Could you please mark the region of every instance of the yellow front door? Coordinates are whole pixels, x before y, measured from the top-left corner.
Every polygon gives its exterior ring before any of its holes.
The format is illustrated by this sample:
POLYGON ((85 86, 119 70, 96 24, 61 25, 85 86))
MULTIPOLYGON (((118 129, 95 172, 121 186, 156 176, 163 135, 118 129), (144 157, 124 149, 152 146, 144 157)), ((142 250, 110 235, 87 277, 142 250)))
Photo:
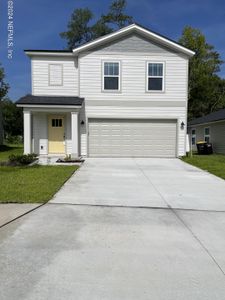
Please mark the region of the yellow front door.
POLYGON ((59 115, 51 115, 50 117, 49 115, 48 128, 48 142, 49 140, 48 150, 49 154, 64 154, 65 152, 65 144, 64 137, 65 133, 64 126, 64 117, 59 115))

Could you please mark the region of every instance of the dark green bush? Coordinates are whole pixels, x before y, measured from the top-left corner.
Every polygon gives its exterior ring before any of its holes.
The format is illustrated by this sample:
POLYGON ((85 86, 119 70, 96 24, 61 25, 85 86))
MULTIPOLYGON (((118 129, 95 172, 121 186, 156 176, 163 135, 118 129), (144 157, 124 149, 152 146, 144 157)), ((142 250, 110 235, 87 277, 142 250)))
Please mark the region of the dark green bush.
POLYGON ((14 164, 17 165, 27 165, 33 162, 37 158, 37 154, 31 153, 33 154, 19 155, 15 155, 13 154, 9 156, 9 161, 14 164))

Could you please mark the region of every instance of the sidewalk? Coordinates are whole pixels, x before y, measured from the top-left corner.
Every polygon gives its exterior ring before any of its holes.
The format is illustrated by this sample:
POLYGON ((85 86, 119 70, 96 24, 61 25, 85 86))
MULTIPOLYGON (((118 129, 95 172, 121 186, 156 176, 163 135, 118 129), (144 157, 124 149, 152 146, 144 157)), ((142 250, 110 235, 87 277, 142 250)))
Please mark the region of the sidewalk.
POLYGON ((33 210, 43 204, 0 204, 0 227, 6 224, 23 215, 33 210))

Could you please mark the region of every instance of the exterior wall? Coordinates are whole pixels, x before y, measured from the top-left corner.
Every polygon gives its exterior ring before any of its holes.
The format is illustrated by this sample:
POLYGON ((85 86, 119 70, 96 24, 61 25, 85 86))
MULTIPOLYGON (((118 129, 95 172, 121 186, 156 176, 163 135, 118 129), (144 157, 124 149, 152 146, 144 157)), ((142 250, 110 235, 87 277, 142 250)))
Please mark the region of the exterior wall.
POLYGON ((33 114, 33 131, 32 137, 33 147, 33 152, 39 154, 43 155, 47 155, 48 153, 48 128, 47 115, 43 113, 36 113, 38 114, 33 114))
MULTIPOLYGON (((107 45, 91 52, 87 52, 80 55, 79 60, 79 76, 80 80, 79 95, 85 98, 86 125, 89 117, 96 118, 100 117, 109 118, 144 118, 148 119, 155 118, 163 119, 169 118, 178 120, 178 151, 177 155, 181 156, 185 154, 186 134, 186 129, 181 130, 180 125, 182 121, 186 124, 188 61, 187 57, 181 55, 163 48, 135 35, 132 35, 126 39, 122 39, 115 43, 107 45), (121 92, 106 92, 102 91, 102 62, 107 61, 118 60, 121 64, 121 92), (146 92, 146 69, 148 61, 165 63, 165 92, 146 92)), ((83 131, 81 142, 82 155, 87 155, 87 137, 83 131)))
POLYGON ((32 95, 39 95, 76 96, 78 95, 78 71, 77 62, 76 58, 72 57, 34 57, 31 59, 32 73, 32 95), (62 65, 62 85, 49 85, 49 64, 58 64, 62 65))
MULTIPOLYGON (((191 133, 191 128, 196 129, 196 142, 205 140, 204 139, 204 128, 209 127, 210 129, 210 141, 213 145, 213 149, 215 153, 218 153, 225 154, 225 121, 220 121, 222 122, 218 122, 200 125, 196 125, 191 127, 190 130, 190 135, 191 133)), ((197 150, 197 146, 193 146, 193 150, 197 150)))

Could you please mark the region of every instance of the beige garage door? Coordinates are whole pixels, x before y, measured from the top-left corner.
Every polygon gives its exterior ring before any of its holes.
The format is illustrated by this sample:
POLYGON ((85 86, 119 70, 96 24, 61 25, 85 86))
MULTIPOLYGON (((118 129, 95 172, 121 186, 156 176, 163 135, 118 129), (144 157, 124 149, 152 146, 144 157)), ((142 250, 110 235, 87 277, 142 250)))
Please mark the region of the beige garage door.
POLYGON ((89 119, 89 156, 92 157, 176 157, 176 120, 137 120, 131 119, 127 120, 111 119, 89 119))

